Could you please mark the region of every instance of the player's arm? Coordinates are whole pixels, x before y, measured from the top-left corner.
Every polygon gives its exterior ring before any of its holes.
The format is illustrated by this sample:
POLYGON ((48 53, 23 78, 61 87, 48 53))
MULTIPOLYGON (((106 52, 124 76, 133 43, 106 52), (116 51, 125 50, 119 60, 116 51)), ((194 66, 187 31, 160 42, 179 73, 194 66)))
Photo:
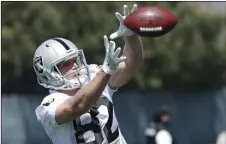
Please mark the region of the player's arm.
POLYGON ((139 37, 135 35, 131 36, 129 36, 125 37, 125 47, 124 45, 123 55, 127 57, 126 61, 122 62, 119 66, 116 73, 112 75, 109 81, 109 86, 114 89, 118 88, 122 86, 128 82, 134 75, 137 70, 142 66, 144 57, 143 54, 143 50, 142 43, 139 37))
POLYGON ((96 102, 103 91, 110 77, 110 75, 105 73, 102 69, 95 77, 92 81, 84 86, 73 96, 67 99, 61 104, 57 107, 55 115, 55 117, 57 124, 62 124, 72 120, 78 116, 79 116, 87 112, 95 102, 96 102))
MULTIPOLYGON (((129 13, 128 9, 126 5, 124 5, 124 15, 126 16, 120 16, 122 15, 116 12, 116 16, 120 22, 120 26, 118 31, 114 33, 109 37, 112 39, 114 39, 121 36, 126 36, 124 37, 125 41, 125 44, 123 52, 123 55, 127 57, 126 61, 122 62, 119 66, 116 73, 112 75, 112 76, 109 81, 109 86, 112 88, 118 88, 122 86, 128 82, 139 68, 142 66, 144 58, 143 49, 143 47, 141 39, 131 31, 125 27, 123 23, 125 21, 124 20, 129 13)), ((133 11, 138 7, 135 4, 132 10, 133 11)))
POLYGON ((119 48, 118 47, 116 51, 115 48, 115 43, 111 41, 110 44, 106 36, 104 38, 104 42, 106 50, 106 52, 105 59, 103 64, 102 69, 95 77, 92 81, 84 86, 80 89, 78 91, 75 95, 67 99, 61 104, 56 108, 55 117, 57 124, 62 124, 68 122, 85 113, 93 106, 98 99, 102 93, 111 75, 116 71, 119 64, 121 62, 126 59, 124 58, 126 57, 118 57, 120 53, 121 49, 119 48))

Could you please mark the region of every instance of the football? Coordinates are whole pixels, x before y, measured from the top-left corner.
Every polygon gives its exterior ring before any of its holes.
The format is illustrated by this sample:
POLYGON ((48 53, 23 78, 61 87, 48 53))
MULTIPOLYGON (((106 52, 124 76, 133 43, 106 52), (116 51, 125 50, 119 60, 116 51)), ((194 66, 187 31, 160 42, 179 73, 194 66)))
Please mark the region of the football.
POLYGON ((171 12, 166 9, 162 8, 158 6, 144 6, 146 7, 142 7, 138 8, 130 14, 128 15, 124 21, 124 25, 131 30, 137 34, 143 37, 157 37, 162 36, 168 33, 169 32, 176 26, 177 22, 177 18, 171 12))

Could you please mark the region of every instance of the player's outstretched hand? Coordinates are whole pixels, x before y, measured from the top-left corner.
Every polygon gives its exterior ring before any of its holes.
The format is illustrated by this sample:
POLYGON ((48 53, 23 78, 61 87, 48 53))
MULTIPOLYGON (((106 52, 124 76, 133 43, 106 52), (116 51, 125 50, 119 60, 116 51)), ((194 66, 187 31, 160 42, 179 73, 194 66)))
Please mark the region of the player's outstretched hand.
POLYGON ((109 41, 106 35, 105 34, 104 39, 105 53, 105 57, 104 62, 102 66, 103 71, 107 74, 111 75, 116 71, 119 64, 121 62, 127 59, 125 58, 127 57, 123 56, 119 57, 120 52, 121 54, 121 49, 119 46, 115 51, 116 45, 114 41, 110 41, 109 43, 109 41))
POLYGON ((114 13, 116 14, 115 15, 118 20, 120 25, 119 26, 118 30, 110 35, 110 39, 115 39, 122 36, 130 36, 134 34, 131 30, 130 30, 124 25, 124 21, 129 14, 133 12, 133 11, 137 9, 137 4, 134 4, 132 9, 131 12, 129 10, 127 5, 124 5, 123 9, 124 15, 123 17, 119 12, 114 13))

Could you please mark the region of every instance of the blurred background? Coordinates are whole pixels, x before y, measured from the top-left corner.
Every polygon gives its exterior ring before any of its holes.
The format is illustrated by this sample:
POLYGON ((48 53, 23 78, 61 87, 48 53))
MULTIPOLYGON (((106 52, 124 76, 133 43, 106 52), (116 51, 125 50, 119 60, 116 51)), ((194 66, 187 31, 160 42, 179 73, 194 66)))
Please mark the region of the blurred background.
MULTIPOLYGON (((226 2, 136 2, 138 6, 153 5, 158 5, 171 11, 178 19, 178 24, 171 32, 164 36, 157 38, 142 38, 145 50, 145 62, 143 66, 131 81, 117 92, 114 96, 115 109, 122 132, 127 140, 128 144, 145 144, 145 137, 144 133, 150 122, 155 109, 162 105, 169 105, 171 113, 170 129, 179 144, 212 144, 216 143, 217 138, 220 133, 226 130, 226 13, 226 2)), ((109 35, 118 29, 118 22, 114 14, 117 11, 121 13, 123 5, 127 4, 131 9, 134 2, 1 2, 2 12, 2 36, 1 67, 2 113, 2 144, 51 144, 51 143, 40 123, 37 122, 34 111, 48 91, 37 84, 36 77, 32 65, 33 54, 38 45, 49 38, 58 36, 66 38, 74 42, 78 48, 83 49, 88 63, 102 64, 104 57, 103 35, 109 35)), ((122 47, 124 44, 123 37, 116 40, 117 45, 122 47)))

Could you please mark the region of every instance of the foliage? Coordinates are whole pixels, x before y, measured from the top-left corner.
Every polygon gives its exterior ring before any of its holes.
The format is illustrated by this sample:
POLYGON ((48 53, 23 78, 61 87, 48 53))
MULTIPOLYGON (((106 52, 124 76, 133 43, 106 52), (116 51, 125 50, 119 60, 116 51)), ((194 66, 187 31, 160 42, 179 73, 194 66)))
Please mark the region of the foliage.
MULTIPOLYGON (((138 6, 153 5, 158 5, 168 9, 174 13, 178 18, 179 24, 168 34, 158 38, 142 38, 145 50, 145 62, 142 68, 126 86, 126 89, 133 89, 148 90, 152 89, 161 90, 206 90, 220 87, 225 83, 226 49, 225 42, 226 36, 226 20, 225 15, 221 15, 217 13, 210 12, 197 3, 179 2, 138 2, 138 6)), ((2 2, 2 84, 14 78, 22 75, 25 69, 32 69, 32 58, 35 50, 40 43, 49 38, 57 36, 67 38, 74 42, 79 48, 83 49, 88 62, 102 64, 104 56, 103 35, 109 35, 117 29, 118 23, 114 15, 116 11, 122 12, 123 4, 128 4, 129 7, 132 7, 133 2, 2 2)), ((115 40, 119 47, 124 45, 123 38, 115 40)))

